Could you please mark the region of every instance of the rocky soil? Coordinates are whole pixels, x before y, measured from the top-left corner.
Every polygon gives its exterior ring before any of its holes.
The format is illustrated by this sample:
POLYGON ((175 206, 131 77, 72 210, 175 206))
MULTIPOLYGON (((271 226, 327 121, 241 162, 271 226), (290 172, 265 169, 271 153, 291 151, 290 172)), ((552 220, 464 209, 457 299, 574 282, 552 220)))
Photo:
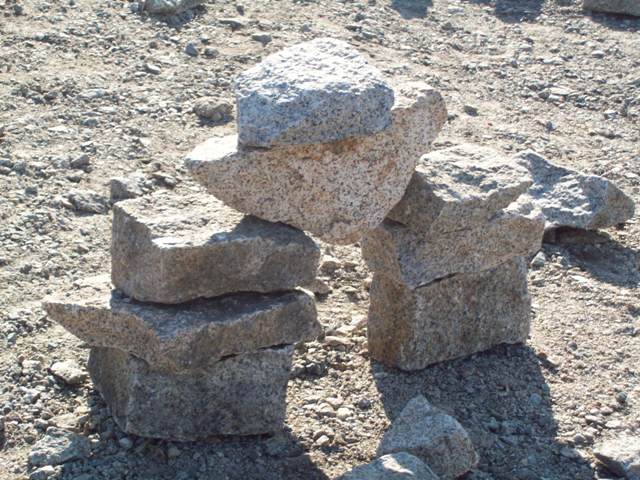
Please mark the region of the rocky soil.
POLYGON ((70 479, 328 479, 373 459, 381 436, 408 400, 418 394, 456 417, 469 432, 480 456, 479 467, 467 479, 583 479, 616 478, 596 466, 593 449, 601 441, 640 431, 640 311, 638 258, 640 226, 636 220, 600 235, 560 232, 535 259, 529 276, 535 317, 527 346, 509 346, 408 374, 383 368, 368 358, 364 326, 370 279, 357 247, 323 247, 322 276, 327 291, 317 297, 324 337, 299 349, 289 390, 288 431, 276 436, 178 444, 127 436, 117 428, 83 370, 88 352, 81 342, 45 317, 40 299, 87 276, 108 272, 110 232, 109 179, 135 171, 144 174, 141 190, 194 188, 181 161, 197 142, 234 132, 231 78, 266 55, 294 43, 325 35, 347 40, 363 52, 391 79, 424 78, 444 94, 450 117, 435 145, 439 149, 464 142, 478 142, 508 153, 531 147, 557 163, 610 178, 640 203, 640 19, 584 13, 578 0, 359 1, 297 0, 213 1, 178 18, 153 18, 133 12, 128 2, 97 0, 0 0, 0 479, 47 478, 70 479), (47 456, 34 447, 48 428, 59 446, 74 432, 70 449, 47 463, 67 462, 34 470, 47 456))

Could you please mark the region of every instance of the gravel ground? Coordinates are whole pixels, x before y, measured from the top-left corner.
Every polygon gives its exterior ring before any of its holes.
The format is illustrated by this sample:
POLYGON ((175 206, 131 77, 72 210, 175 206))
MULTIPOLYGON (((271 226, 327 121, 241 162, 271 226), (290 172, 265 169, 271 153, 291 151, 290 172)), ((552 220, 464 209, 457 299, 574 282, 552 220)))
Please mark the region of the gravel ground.
POLYGON ((379 438, 409 398, 419 393, 455 416, 469 431, 482 459, 469 479, 573 479, 614 478, 596 468, 592 451, 597 442, 640 429, 639 271, 640 227, 635 219, 624 227, 593 236, 568 231, 543 248, 547 259, 529 272, 535 320, 527 346, 509 346, 409 374, 386 369, 369 359, 362 322, 367 310, 369 275, 357 247, 324 247, 322 276, 332 291, 317 298, 326 337, 299 350, 289 388, 288 431, 277 436, 182 444, 128 437, 116 427, 90 380, 68 382, 50 372, 56 361, 86 362, 87 349, 75 338, 47 319, 40 305, 41 298, 83 277, 109 271, 109 178, 135 171, 144 173, 148 189, 194 187, 182 167, 182 158, 197 142, 233 131, 231 78, 279 48, 322 35, 350 40, 391 79, 420 78, 441 89, 449 109, 449 121, 434 146, 441 148, 464 142, 477 142, 509 153, 531 147, 555 162, 609 178, 640 201, 640 19, 586 14, 575 0, 362 1, 258 0, 252 2, 216 1, 180 18, 158 19, 132 13, 129 3, 103 0, 0 0, 0 387, 0 479, 27 479, 33 470, 28 463, 29 453, 50 425, 76 431, 91 441, 91 456, 39 472, 33 478, 85 479, 327 479, 374 458, 379 438), (192 112, 198 102, 200 112, 218 112, 205 119, 192 112))

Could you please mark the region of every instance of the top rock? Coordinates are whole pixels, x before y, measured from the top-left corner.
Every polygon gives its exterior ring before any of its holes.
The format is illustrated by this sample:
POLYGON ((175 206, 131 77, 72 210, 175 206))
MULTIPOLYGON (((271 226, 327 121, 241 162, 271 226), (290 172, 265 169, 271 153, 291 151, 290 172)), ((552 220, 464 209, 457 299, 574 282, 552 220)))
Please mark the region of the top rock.
POLYGON ((394 93, 379 71, 368 63, 357 51, 346 42, 328 38, 322 38, 292 46, 266 58, 259 64, 239 75, 235 83, 237 111, 238 140, 241 145, 259 147, 330 142, 354 136, 370 135, 385 129, 392 123, 391 108, 394 103, 394 93))

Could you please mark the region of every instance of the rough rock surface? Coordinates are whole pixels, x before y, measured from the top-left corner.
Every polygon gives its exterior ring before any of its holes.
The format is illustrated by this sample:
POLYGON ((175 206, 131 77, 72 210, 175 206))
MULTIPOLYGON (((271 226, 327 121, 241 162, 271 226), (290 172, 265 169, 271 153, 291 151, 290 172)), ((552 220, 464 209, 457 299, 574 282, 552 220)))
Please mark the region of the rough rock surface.
POLYGON ((448 232, 459 230, 463 221, 466 228, 487 222, 497 213, 508 206, 530 187, 532 182, 529 172, 524 168, 517 165, 509 158, 490 148, 472 144, 463 144, 458 146, 432 152, 423 156, 417 166, 405 194, 398 204, 389 213, 388 218, 403 224, 418 232, 448 232))
POLYGON ((599 445, 594 450, 594 455, 598 461, 602 463, 609 471, 618 476, 631 480, 640 480, 640 437, 634 437, 628 435, 606 441, 599 445))
POLYGON ((170 304, 183 302, 202 297, 206 298, 243 291, 264 292, 288 290, 310 282, 315 278, 320 254, 319 248, 312 239, 299 230, 285 225, 272 223, 239 213, 204 193, 181 195, 160 192, 154 195, 119 203, 114 208, 112 235, 112 281, 116 287, 137 300, 170 304))
POLYGON ((374 134, 387 128, 392 122, 391 110, 394 100, 394 93, 379 71, 346 42, 329 38, 321 38, 292 46, 265 58, 262 62, 238 76, 235 83, 237 110, 238 140, 241 145, 263 147, 336 141, 355 136, 374 134))
POLYGON ((89 439, 71 432, 66 431, 53 427, 47 429, 46 435, 35 444, 29 454, 29 464, 34 466, 55 465, 61 464, 72 460, 76 460, 89 457, 90 451, 89 439))
POLYGON ((526 341, 529 332, 531 302, 527 288, 527 271, 525 259, 517 258, 489 270, 476 273, 459 274, 413 289, 391 279, 383 274, 374 275, 370 291, 370 302, 368 326, 368 343, 370 355, 381 363, 404 370, 418 370, 435 363, 473 354, 490 348, 502 343, 517 343, 526 341))
POLYGON ((438 480, 438 478, 425 463, 416 457, 405 452, 400 452, 393 454, 385 455, 367 464, 359 466, 338 478, 338 480, 438 480))
POLYGON ((426 285, 435 280, 457 273, 471 273, 490 269, 516 256, 527 256, 535 254, 540 248, 543 236, 544 218, 538 210, 532 209, 530 205, 516 203, 501 212, 490 221, 471 228, 464 228, 454 231, 419 234, 400 224, 388 220, 363 237, 362 246, 363 257, 372 271, 381 273, 410 288, 414 288, 426 285))
POLYGON ((547 219, 546 228, 569 227, 591 230, 609 227, 629 220, 634 214, 634 201, 610 181, 600 176, 583 174, 573 170, 555 165, 537 153, 527 150, 515 155, 514 161, 529 170, 533 178, 533 184, 527 195, 532 203, 543 212, 547 219))
POLYGON ((640 1, 636 0, 583 0, 583 5, 584 9, 593 11, 618 14, 631 15, 640 17, 640 1))
POLYGON ((424 83, 410 83, 396 90, 395 104, 392 110, 393 123, 387 130, 373 135, 320 144, 277 147, 269 150, 238 147, 236 136, 213 138, 195 148, 186 159, 186 165, 198 182, 204 185, 209 192, 233 208, 270 221, 279 221, 313 233, 331 243, 347 244, 356 242, 365 231, 376 227, 403 195, 418 160, 424 154, 446 120, 446 110, 441 94, 424 83))
POLYGON ((314 339, 322 329, 317 322, 314 298, 302 291, 266 294, 243 293, 176 306, 167 306, 141 303, 131 300, 112 288, 106 275, 87 280, 76 290, 45 299, 45 307, 50 317, 91 346, 117 348, 143 359, 158 370, 177 372, 206 368, 223 357, 268 347, 314 339))
POLYGON ((285 416, 286 402, 286 392, 294 346, 266 349, 223 359, 207 368, 187 374, 173 374, 152 370, 146 362, 117 349, 92 348, 89 363, 89 370, 94 383, 109 406, 115 420, 125 432, 147 437, 189 441, 216 435, 252 435, 273 432, 282 428, 285 416))
POLYGON ((83 369, 73 360, 67 360, 65 361, 56 362, 51 365, 50 370, 53 375, 59 378, 69 385, 78 385, 83 383, 87 378, 87 372, 83 369))
POLYGON ((394 420, 390 428, 384 435, 378 449, 378 454, 383 455, 404 451, 414 455, 428 464, 435 474, 443 480, 452 480, 457 478, 473 468, 478 463, 478 457, 467 433, 457 420, 431 405, 424 397, 420 395, 410 400, 402 411, 398 418, 394 420))
POLYGON ((204 3, 206 0, 144 0, 144 9, 150 13, 155 14, 172 14, 179 13, 204 3))

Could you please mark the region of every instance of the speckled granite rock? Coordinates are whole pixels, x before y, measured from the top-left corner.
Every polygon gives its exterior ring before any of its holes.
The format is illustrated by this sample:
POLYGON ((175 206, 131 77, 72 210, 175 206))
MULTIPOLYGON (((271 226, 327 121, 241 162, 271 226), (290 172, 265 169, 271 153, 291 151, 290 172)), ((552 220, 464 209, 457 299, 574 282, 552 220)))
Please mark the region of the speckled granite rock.
POLYGON ((454 275, 417 288, 395 281, 382 273, 374 275, 370 291, 370 303, 368 323, 368 344, 370 355, 386 365, 409 371, 422 369, 431 364, 473 354, 503 343, 517 343, 526 341, 530 326, 530 299, 527 288, 527 267, 524 258, 516 258, 489 270, 480 272, 454 275))
POLYGON ((267 294, 242 293, 175 306, 139 303, 131 300, 112 288, 106 275, 87 280, 75 290, 45 299, 44 304, 49 316, 91 346, 118 348, 145 360, 155 369, 173 372, 191 371, 206 368, 221 358, 266 347, 294 343, 315 338, 322 330, 316 319, 315 302, 310 295, 302 291, 267 294))
POLYGON ((50 427, 42 438, 34 445, 29 454, 28 461, 31 466, 58 465, 70 461, 83 459, 89 457, 91 451, 90 442, 86 437, 67 431, 53 427, 50 427))
POLYGON ((268 349, 226 358, 204 369, 187 374, 172 374, 154 370, 145 362, 117 349, 92 348, 89 361, 89 371, 96 387, 103 397, 117 423, 125 432, 146 437, 161 438, 180 441, 192 441, 215 435, 249 435, 269 433, 279 430, 283 427, 286 405, 286 392, 294 346, 268 349))
POLYGON ((363 232, 378 225, 403 195, 419 157, 427 151, 446 119, 446 111, 442 97, 438 92, 422 83, 412 83, 396 89, 395 105, 392 110, 393 123, 387 130, 370 136, 347 139, 330 143, 277 147, 268 150, 238 147, 236 137, 213 138, 195 148, 186 159, 186 165, 197 181, 204 185, 209 192, 233 208, 270 221, 280 221, 311 232, 330 243, 347 244, 357 242, 363 232))
POLYGON ((627 435, 622 435, 621 437, 610 439, 603 442, 595 447, 593 452, 596 459, 615 475, 631 480, 640 480, 640 437, 627 435))
POLYGON ((174 304, 202 297, 207 298, 241 291, 264 292, 287 290, 312 282, 316 275, 320 252, 315 242, 301 231, 285 225, 268 222, 239 213, 204 193, 179 194, 160 192, 153 195, 118 203, 114 208, 111 251, 113 284, 129 296, 141 301, 174 304))
POLYGON ((609 13, 631 15, 640 17, 640 0, 583 0, 583 5, 584 9, 600 12, 609 13))
POLYGON ((398 204, 392 209, 387 218, 401 223, 418 232, 446 233, 483 224, 488 221, 497 213, 512 203, 531 186, 532 180, 528 170, 515 164, 513 160, 492 149, 472 144, 465 144, 432 152, 423 156, 417 166, 405 194, 398 204))
POLYGON ((144 0, 144 9, 150 13, 155 14, 172 14, 179 13, 199 5, 205 3, 205 0, 144 0))
POLYGON ((527 195, 532 203, 543 212, 547 219, 546 228, 567 227, 591 230, 609 227, 629 220, 634 214, 634 201, 610 181, 600 176, 583 174, 573 170, 555 165, 540 155, 532 151, 524 151, 514 156, 514 162, 529 170, 533 178, 533 184, 527 195))
POLYGON ((472 273, 492 268, 515 256, 526 256, 535 254, 541 247, 544 225, 544 218, 538 210, 533 210, 531 205, 516 203, 498 214, 488 222, 469 228, 462 222, 458 230, 445 232, 430 232, 426 234, 418 234, 403 225, 388 220, 363 237, 362 246, 363 257, 373 272, 380 273, 410 288, 426 285, 433 281, 457 273, 472 273))
POLYGON ((427 463, 436 475, 443 480, 452 480, 457 478, 475 467, 478 461, 478 457, 467 433, 457 420, 431 405, 423 396, 418 396, 410 400, 400 414, 398 418, 394 420, 389 430, 384 435, 378 449, 378 454, 382 455, 406 451, 427 463))
POLYGON ((394 93, 380 72, 346 42, 329 38, 321 38, 289 47, 265 58, 260 63, 239 75, 235 82, 237 108, 238 142, 247 146, 266 147, 335 141, 354 136, 373 134, 385 129, 391 124, 391 110, 394 100, 394 93))
POLYGON ((367 464, 359 466, 339 477, 337 480, 439 480, 438 478, 425 463, 416 457, 405 452, 400 452, 393 454, 385 455, 367 464))

